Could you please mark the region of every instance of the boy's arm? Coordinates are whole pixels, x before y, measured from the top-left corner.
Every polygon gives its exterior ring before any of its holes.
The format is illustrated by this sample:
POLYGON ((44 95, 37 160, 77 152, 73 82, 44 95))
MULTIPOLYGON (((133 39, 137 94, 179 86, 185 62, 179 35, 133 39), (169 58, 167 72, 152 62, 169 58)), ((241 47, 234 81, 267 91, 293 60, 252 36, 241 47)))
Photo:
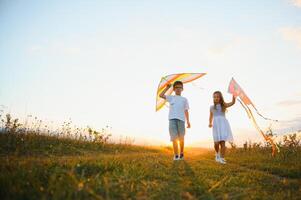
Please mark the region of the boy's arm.
POLYGON ((226 107, 230 107, 234 105, 236 101, 236 97, 234 95, 232 98, 232 102, 228 103, 226 103, 226 107))
POLYGON ((191 127, 189 117, 189 111, 187 110, 185 110, 185 115, 187 122, 187 128, 190 128, 191 127))
POLYGON ((166 95, 165 94, 167 91, 171 86, 171 84, 168 84, 165 89, 161 92, 159 96, 164 99, 166 99, 166 95))
POLYGON ((209 128, 212 128, 213 115, 212 111, 210 111, 209 122, 209 128))

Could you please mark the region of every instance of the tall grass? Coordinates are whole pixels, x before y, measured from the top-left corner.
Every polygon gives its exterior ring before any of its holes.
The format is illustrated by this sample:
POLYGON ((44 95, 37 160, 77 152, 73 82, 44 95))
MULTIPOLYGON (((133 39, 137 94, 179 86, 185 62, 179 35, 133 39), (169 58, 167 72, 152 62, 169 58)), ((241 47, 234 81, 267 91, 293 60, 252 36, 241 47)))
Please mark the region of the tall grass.
POLYGON ((79 199, 300 199, 301 183, 301 154, 299 133, 287 135, 281 142, 281 152, 272 158, 269 146, 264 144, 248 143, 247 148, 239 148, 234 145, 228 152, 226 157, 228 164, 222 165, 215 162, 213 151, 194 149, 186 149, 184 161, 172 162, 172 148, 153 148, 131 145, 127 142, 110 143, 108 128, 98 131, 88 127, 84 128, 75 128, 71 121, 65 122, 61 127, 53 129, 38 119, 23 124, 9 115, 4 115, 1 121, 0 142, 0 199, 64 199, 68 200, 79 199))
POLYGON ((22 124, 17 118, 13 118, 9 113, 5 115, 1 116, 0 137, 0 155, 14 155, 18 156, 25 155, 29 156, 34 155, 44 156, 47 155, 81 155, 89 153, 101 152, 106 153, 106 152, 117 153, 122 151, 129 152, 142 151, 148 148, 139 146, 137 146, 132 144, 133 141, 128 138, 121 138, 117 142, 109 141, 111 134, 109 125, 99 131, 95 130, 88 126, 84 128, 80 128, 73 125, 71 120, 66 121, 59 127, 53 128, 36 117, 29 123, 28 119, 22 124))

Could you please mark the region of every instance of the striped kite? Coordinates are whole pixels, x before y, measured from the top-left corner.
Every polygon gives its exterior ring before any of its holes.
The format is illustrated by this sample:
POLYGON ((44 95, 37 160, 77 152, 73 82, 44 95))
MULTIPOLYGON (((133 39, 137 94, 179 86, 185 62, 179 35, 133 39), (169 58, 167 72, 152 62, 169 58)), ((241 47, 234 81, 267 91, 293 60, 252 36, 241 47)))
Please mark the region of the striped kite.
MULTIPOLYGON (((188 83, 193 81, 201 77, 207 74, 205 73, 181 73, 179 74, 172 74, 161 78, 161 80, 158 86, 156 100, 156 111, 160 110, 164 105, 165 105, 166 101, 165 99, 159 97, 160 94, 165 88, 168 84, 172 84, 176 81, 181 81, 184 83, 188 83)), ((172 86, 166 93, 166 95, 171 95, 173 91, 173 90, 172 86)))

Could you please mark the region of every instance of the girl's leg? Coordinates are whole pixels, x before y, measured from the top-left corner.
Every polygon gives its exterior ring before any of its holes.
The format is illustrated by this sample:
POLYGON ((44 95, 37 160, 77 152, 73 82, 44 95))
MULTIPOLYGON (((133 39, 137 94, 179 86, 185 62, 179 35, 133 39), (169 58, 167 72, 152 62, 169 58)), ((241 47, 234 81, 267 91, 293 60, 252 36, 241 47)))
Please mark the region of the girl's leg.
POLYGON ((219 152, 219 142, 214 142, 214 147, 217 155, 219 152))
POLYGON ((225 142, 226 141, 222 141, 220 142, 221 146, 221 157, 224 158, 226 149, 225 142))
POLYGON ((178 155, 178 140, 174 139, 176 140, 173 140, 173 143, 174 155, 178 155))

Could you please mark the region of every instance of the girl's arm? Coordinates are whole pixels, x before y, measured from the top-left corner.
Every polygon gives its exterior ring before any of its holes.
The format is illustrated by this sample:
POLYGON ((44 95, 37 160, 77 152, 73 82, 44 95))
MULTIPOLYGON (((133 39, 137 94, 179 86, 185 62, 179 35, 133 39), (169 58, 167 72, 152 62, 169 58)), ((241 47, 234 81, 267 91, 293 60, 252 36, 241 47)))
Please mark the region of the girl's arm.
POLYGON ((171 86, 171 84, 168 84, 165 89, 161 92, 159 96, 164 99, 166 99, 166 95, 165 94, 167 91, 171 86))
POLYGON ((188 110, 185 110, 185 115, 187 122, 187 128, 190 128, 191 127, 189 118, 189 114, 188 110))
POLYGON ((209 122, 209 128, 212 128, 213 115, 212 111, 210 111, 209 122))
POLYGON ((227 108, 233 106, 234 105, 236 101, 236 97, 234 95, 232 98, 232 102, 228 103, 226 103, 226 106, 227 108))

